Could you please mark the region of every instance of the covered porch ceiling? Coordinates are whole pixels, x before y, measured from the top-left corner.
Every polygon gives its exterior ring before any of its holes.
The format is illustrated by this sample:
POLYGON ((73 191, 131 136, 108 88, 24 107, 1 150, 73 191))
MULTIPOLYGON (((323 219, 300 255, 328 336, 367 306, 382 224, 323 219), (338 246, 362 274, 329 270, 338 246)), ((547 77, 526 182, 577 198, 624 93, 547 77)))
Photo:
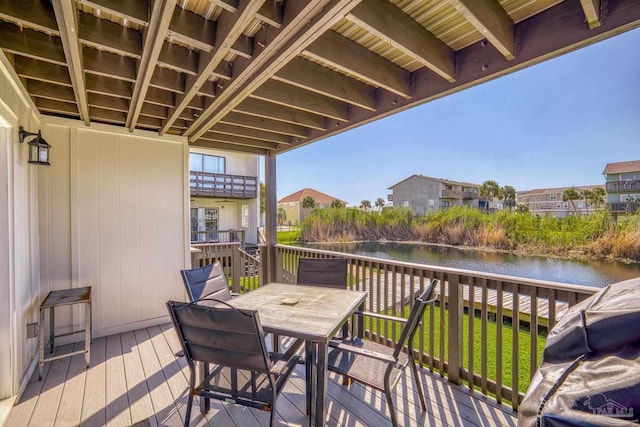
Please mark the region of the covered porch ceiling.
POLYGON ((191 145, 262 154, 277 154, 455 92, 640 26, 640 0, 211 0, 0 0, 0 45, 41 113, 78 119, 89 125, 94 122, 187 136, 191 145))

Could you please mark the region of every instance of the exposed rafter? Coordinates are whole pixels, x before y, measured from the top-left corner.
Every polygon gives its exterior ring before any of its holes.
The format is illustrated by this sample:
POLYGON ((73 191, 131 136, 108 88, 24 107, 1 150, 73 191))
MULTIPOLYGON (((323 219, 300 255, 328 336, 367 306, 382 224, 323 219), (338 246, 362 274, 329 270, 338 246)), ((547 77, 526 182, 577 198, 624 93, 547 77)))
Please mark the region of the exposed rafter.
POLYGON ((454 51, 394 5, 385 0, 365 0, 352 11, 346 18, 418 61, 442 77, 451 82, 455 81, 455 70, 454 51))
POLYGON ((67 61, 67 65, 74 91, 80 118, 87 126, 90 125, 90 119, 87 98, 81 48, 78 36, 78 25, 76 3, 63 0, 53 0, 52 2, 58 26, 60 30, 60 36, 67 61))
POLYGON ((601 25, 600 18, 600 14, 601 0, 580 0, 586 19, 590 29, 594 29, 601 25))
POLYGON ((145 29, 143 37, 144 43, 142 57, 139 63, 138 70, 138 75, 134 87, 126 122, 126 126, 131 132, 135 129, 139 115, 147 93, 164 41, 165 35, 172 17, 176 4, 176 0, 167 0, 161 1, 157 0, 153 4, 149 26, 145 29))
POLYGON ((515 58, 514 29, 514 23, 501 6, 497 0, 446 0, 461 14, 508 60, 515 58))
POLYGON ((216 23, 216 39, 218 42, 218 48, 209 53, 200 53, 199 70, 197 76, 193 77, 189 77, 185 94, 178 97, 177 104, 170 113, 168 119, 164 124, 162 128, 161 133, 167 132, 179 115, 185 109, 201 87, 209 78, 213 72, 222 62, 228 53, 231 47, 241 35, 249 20, 252 19, 261 6, 264 1, 255 1, 241 0, 236 14, 227 13, 223 13, 216 23))

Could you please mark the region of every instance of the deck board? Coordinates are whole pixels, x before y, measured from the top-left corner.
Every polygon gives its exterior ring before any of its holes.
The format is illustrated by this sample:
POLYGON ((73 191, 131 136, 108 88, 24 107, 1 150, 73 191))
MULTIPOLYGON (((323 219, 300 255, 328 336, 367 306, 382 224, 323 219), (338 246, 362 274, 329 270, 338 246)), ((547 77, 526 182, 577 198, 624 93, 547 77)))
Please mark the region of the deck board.
MULTIPOLYGON (((171 325, 167 324, 92 340, 91 367, 85 370, 83 356, 79 355, 45 363, 43 382, 39 381, 35 372, 22 396, 11 411, 6 426, 78 426, 132 425, 137 427, 182 425, 186 413, 188 370, 185 358, 175 358, 175 352, 179 350, 179 343, 171 325)), ((398 412, 399 424, 407 426, 516 426, 516 416, 510 409, 463 387, 452 385, 438 375, 421 368, 420 373, 427 401, 427 413, 420 410, 413 380, 409 372, 398 384, 394 398, 398 412)), ((327 413, 326 426, 363 427, 374 425, 391 425, 384 394, 355 383, 345 388, 336 374, 330 374, 328 385, 327 413)), ((230 427, 269 426, 269 413, 258 410, 212 400, 210 413, 203 417, 196 404, 192 412, 190 426, 217 426, 230 427)), ((295 427, 308 426, 306 415, 304 365, 299 365, 277 402, 277 425, 295 427)), ((72 346, 56 347, 56 353, 71 351, 72 346)))

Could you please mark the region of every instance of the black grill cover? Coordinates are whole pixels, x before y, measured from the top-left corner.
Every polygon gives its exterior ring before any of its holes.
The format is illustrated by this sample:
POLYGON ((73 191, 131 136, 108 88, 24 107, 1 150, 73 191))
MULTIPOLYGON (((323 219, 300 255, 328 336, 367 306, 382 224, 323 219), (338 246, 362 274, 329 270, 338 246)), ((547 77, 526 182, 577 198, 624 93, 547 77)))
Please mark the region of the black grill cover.
POLYGON ((608 286, 581 303, 572 307, 550 332, 543 353, 541 364, 534 376, 520 408, 518 423, 519 427, 540 426, 618 426, 640 424, 640 277, 608 286))

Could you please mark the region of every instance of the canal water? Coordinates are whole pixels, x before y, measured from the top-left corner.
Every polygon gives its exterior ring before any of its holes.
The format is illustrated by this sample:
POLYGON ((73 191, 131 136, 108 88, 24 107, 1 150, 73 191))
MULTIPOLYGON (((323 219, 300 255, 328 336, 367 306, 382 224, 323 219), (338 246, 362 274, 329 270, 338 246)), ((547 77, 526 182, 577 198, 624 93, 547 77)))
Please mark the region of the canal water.
POLYGON ((309 247, 393 260, 479 271, 566 283, 598 287, 632 278, 640 277, 640 263, 625 263, 613 261, 579 260, 568 260, 538 256, 523 256, 506 253, 477 250, 466 250, 444 246, 391 242, 375 243, 340 243, 305 245, 309 247))

